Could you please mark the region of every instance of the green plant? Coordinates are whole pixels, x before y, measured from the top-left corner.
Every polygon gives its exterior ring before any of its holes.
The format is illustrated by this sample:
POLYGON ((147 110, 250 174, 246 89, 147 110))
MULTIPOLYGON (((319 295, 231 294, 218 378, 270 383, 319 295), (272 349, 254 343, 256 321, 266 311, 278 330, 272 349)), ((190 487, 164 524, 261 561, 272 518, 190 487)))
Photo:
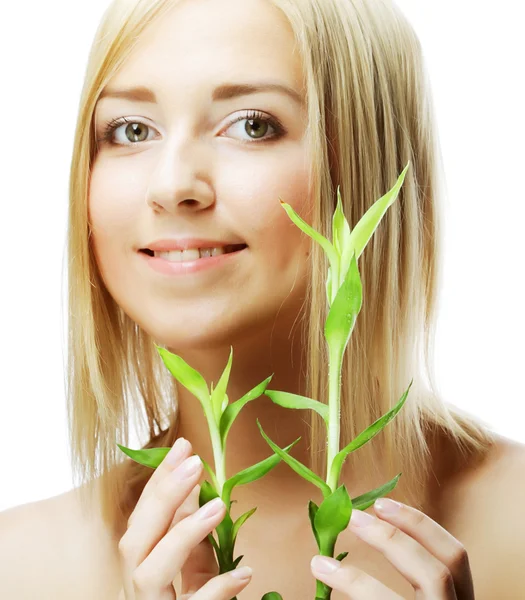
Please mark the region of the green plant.
MULTIPOLYGON (((234 557, 235 542, 240 529, 250 516, 256 511, 256 506, 233 521, 231 514, 232 492, 235 487, 252 482, 264 476, 280 462, 282 454, 275 454, 227 479, 225 460, 227 439, 230 428, 241 410, 247 403, 258 398, 263 394, 273 375, 269 377, 238 400, 230 404, 226 391, 230 375, 233 357, 233 346, 230 352, 229 360, 214 390, 212 382, 210 391, 202 375, 185 362, 182 358, 161 347, 155 346, 164 363, 173 376, 200 401, 206 417, 212 443, 215 472, 205 460, 201 459, 212 482, 204 481, 201 487, 199 498, 200 506, 217 497, 221 498, 227 507, 226 515, 216 529, 217 541, 211 533, 208 538, 214 549, 221 574, 235 569, 244 556, 234 557)), ((158 448, 133 450, 117 444, 121 451, 137 462, 152 468, 157 468, 171 448, 158 448)), ((278 448, 285 456, 289 450, 299 442, 299 438, 284 449, 278 448)), ((264 600, 271 600, 280 596, 275 591, 264 595, 264 600)))
MULTIPOLYGON (((357 224, 352 232, 343 212, 339 186, 337 190, 337 206, 333 216, 332 229, 333 243, 318 233, 297 215, 291 206, 280 200, 281 204, 293 222, 305 233, 321 245, 329 260, 326 290, 329 309, 324 331, 329 351, 329 392, 328 405, 313 399, 281 391, 266 390, 265 394, 275 403, 286 408, 314 410, 322 416, 327 428, 328 443, 326 481, 296 459, 282 451, 265 433, 257 419, 261 434, 276 454, 303 478, 320 488, 324 499, 319 506, 310 500, 308 508, 311 526, 321 555, 333 557, 338 536, 348 525, 353 508, 364 510, 396 487, 401 473, 382 486, 351 500, 345 485, 339 485, 340 474, 346 457, 372 439, 397 415, 405 402, 413 380, 395 407, 361 433, 348 445, 340 450, 340 400, 342 359, 362 305, 362 287, 357 261, 387 210, 396 200, 411 162, 409 162, 390 191, 374 203, 357 224)), ((317 580, 316 600, 328 600, 331 596, 331 588, 317 580)), ((345 551, 335 558, 341 561, 349 554, 345 551)), ((280 596, 276 595, 273 600, 279 600, 280 596)))

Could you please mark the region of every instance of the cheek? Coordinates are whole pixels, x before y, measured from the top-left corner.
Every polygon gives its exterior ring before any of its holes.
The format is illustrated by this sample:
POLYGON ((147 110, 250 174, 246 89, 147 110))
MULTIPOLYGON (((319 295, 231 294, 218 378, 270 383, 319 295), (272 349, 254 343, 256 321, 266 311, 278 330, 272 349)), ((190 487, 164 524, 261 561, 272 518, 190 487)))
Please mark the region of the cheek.
POLYGON ((307 169, 288 163, 272 173, 272 177, 255 185, 251 182, 248 200, 241 209, 247 213, 244 221, 250 224, 246 239, 251 241, 254 251, 259 251, 265 265, 282 275, 291 270, 294 275, 298 268, 303 270, 310 248, 312 240, 295 225, 281 205, 279 199, 290 205, 303 220, 309 223, 311 214, 311 202, 307 169))

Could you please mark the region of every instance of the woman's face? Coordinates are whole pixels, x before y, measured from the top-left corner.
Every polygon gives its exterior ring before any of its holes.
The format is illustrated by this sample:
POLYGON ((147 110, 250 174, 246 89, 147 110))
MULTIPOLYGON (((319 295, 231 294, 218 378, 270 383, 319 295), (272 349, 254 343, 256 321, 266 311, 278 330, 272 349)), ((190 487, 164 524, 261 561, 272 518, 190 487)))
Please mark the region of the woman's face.
POLYGON ((307 281, 307 259, 311 240, 292 223, 278 200, 289 203, 304 219, 308 220, 310 163, 306 139, 306 113, 301 64, 288 23, 280 11, 264 0, 194 0, 182 2, 144 32, 125 65, 109 82, 96 106, 95 123, 99 145, 90 180, 89 209, 93 248, 102 277, 113 298, 131 318, 160 342, 174 348, 192 345, 233 342, 234 336, 266 330, 279 312, 294 318, 302 305, 307 281), (192 238, 247 244, 247 248, 204 270, 171 276, 152 269, 150 257, 140 251, 158 240, 192 238), (233 84, 262 85, 269 82, 284 85, 296 92, 298 99, 273 88, 252 93, 220 87, 233 84), (102 142, 106 123, 125 116, 125 120, 102 142), (127 94, 123 91, 139 87, 151 90, 127 94))

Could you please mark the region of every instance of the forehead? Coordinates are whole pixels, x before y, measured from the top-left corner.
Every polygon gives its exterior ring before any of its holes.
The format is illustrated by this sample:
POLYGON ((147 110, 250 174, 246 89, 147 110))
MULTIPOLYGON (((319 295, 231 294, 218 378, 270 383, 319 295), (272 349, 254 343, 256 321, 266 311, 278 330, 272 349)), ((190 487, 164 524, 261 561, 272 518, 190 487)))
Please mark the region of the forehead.
POLYGON ((186 89, 193 92, 200 86, 209 87, 218 81, 252 80, 262 78, 278 80, 297 90, 303 89, 303 70, 291 28, 284 14, 267 0, 183 0, 154 22, 142 32, 131 54, 110 83, 111 88, 133 85, 148 85, 166 93, 167 97, 180 96, 186 89))

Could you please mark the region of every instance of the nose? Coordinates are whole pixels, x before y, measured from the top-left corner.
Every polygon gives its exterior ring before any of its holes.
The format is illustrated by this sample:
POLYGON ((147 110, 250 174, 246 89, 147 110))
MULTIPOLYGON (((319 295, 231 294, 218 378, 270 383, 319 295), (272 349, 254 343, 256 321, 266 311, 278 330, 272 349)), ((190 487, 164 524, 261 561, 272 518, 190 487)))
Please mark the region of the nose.
POLYGON ((214 194, 209 177, 209 171, 206 167, 209 161, 202 149, 202 145, 198 143, 191 144, 187 143, 183 144, 167 143, 160 150, 160 157, 151 175, 146 195, 146 202, 155 212, 164 211, 174 213, 179 209, 179 205, 195 210, 202 210, 214 203, 214 194))

